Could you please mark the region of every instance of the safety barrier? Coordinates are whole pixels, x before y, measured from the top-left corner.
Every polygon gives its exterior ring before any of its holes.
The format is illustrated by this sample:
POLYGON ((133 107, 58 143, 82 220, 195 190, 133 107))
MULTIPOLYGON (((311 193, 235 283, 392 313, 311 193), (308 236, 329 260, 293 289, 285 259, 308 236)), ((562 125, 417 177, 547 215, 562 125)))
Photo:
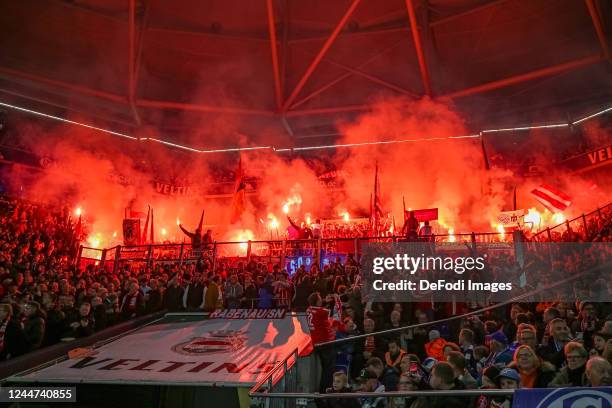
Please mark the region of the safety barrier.
MULTIPOLYGON (((213 267, 220 263, 228 264, 234 266, 239 262, 246 263, 252 261, 270 264, 279 264, 291 273, 302 265, 308 268, 313 265, 323 268, 327 264, 339 259, 344 262, 350 254, 358 261, 362 253, 364 244, 375 242, 400 242, 405 240, 405 236, 373 236, 371 237, 311 239, 291 240, 256 240, 243 242, 221 241, 213 242, 210 247, 201 251, 194 251, 189 244, 154 244, 127 246, 119 246, 103 249, 80 246, 76 265, 81 268, 91 264, 116 271, 122 266, 127 264, 150 267, 156 264, 173 264, 196 263, 201 257, 211 263, 213 267)), ((508 242, 512 235, 496 232, 472 233, 445 234, 422 237, 419 239, 440 243, 444 242, 475 243, 508 242)))
POLYGON ((532 240, 541 241, 552 241, 556 238, 569 231, 571 231, 585 241, 589 241, 593 238, 592 235, 595 231, 590 230, 589 227, 594 222, 603 220, 606 213, 612 209, 612 203, 610 203, 592 211, 561 223, 552 227, 549 227, 534 234, 531 238, 532 240))
MULTIPOLYGON (((201 258, 206 259, 215 267, 219 262, 233 266, 239 262, 246 263, 252 261, 270 264, 279 264, 291 273, 302 265, 309 267, 315 264, 320 268, 338 258, 344 262, 350 253, 358 261, 364 244, 374 242, 399 242, 405 240, 405 236, 379 236, 290 240, 283 239, 255 240, 242 242, 226 241, 217 241, 200 251, 194 251, 188 243, 172 244, 155 244, 123 246, 101 249, 81 246, 78 253, 77 265, 80 269, 91 264, 116 271, 122 266, 128 264, 151 267, 156 264, 195 263, 201 258)), ((529 241, 558 241, 566 231, 571 231, 585 241, 592 240, 594 232, 592 226, 602 221, 612 208, 612 202, 605 206, 536 233, 529 237, 529 241)), ((473 233, 443 234, 420 237, 419 239, 436 243, 454 242, 477 243, 511 242, 513 234, 496 232, 473 233)))
MULTIPOLYGON (((251 392, 255 392, 254 390, 265 390, 274 394, 280 393, 285 394, 292 394, 297 390, 298 382, 297 370, 298 362, 298 349, 296 348, 282 360, 260 380, 252 387, 251 392)), ((251 406, 264 404, 266 408, 294 408, 297 401, 268 400, 266 399, 257 401, 256 396, 252 401, 251 406)))

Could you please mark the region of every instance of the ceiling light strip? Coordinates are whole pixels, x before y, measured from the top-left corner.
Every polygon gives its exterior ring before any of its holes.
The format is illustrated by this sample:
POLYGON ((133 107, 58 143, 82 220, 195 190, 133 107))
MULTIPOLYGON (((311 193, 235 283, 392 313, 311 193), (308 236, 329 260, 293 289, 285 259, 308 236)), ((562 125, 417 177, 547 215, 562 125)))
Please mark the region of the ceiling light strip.
POLYGON ((126 138, 133 140, 138 140, 138 138, 133 136, 127 135, 122 133, 109 130, 86 124, 51 115, 43 113, 20 107, 12 105, 2 102, 0 102, 0 106, 4 106, 9 108, 43 117, 56 120, 67 123, 99 131, 121 137, 126 138))
POLYGON ((488 133, 503 132, 514 131, 531 130, 535 129, 556 128, 567 127, 570 125, 568 124, 565 123, 561 124, 540 125, 536 126, 530 126, 510 128, 493 129, 483 130, 482 133, 488 133))
MULTIPOLYGON (((0 102, 1 106, 47 118, 79 126, 132 140, 143 141, 151 141, 173 147, 197 153, 222 153, 263 150, 271 150, 277 152, 282 152, 303 151, 365 146, 419 142, 429 141, 459 139, 474 138, 480 137, 483 133, 490 133, 551 128, 567 127, 571 124, 556 124, 495 129, 484 130, 478 134, 457 136, 395 140, 366 142, 312 146, 307 146, 291 148, 276 148, 271 146, 240 147, 220 149, 199 149, 161 139, 153 138, 140 138, 121 133, 48 114, 20 107, 2 102, 0 102)), ((612 106, 571 123, 573 125, 578 124, 608 112, 612 110, 612 106)))
POLYGON ((575 121, 571 123, 574 125, 581 123, 585 121, 601 115, 610 111, 612 111, 612 107, 610 107, 608 108, 603 110, 575 121))

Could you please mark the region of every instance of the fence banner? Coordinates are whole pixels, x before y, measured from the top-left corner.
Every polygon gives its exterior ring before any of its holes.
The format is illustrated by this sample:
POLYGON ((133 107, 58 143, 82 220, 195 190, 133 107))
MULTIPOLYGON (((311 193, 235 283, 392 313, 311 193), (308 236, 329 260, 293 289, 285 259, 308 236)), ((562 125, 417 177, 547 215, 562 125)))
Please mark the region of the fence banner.
POLYGON ((600 387, 598 388, 570 388, 548 389, 520 389, 515 392, 513 400, 513 408, 612 408, 612 387, 600 387))
POLYGON ((136 245, 140 243, 140 219, 123 219, 123 229, 124 245, 136 245))
POLYGON ((525 215, 525 209, 520 209, 522 210, 500 212, 497 219, 500 224, 504 226, 508 226, 517 225, 520 218, 525 215))
MULTIPOLYGON (((416 219, 420 222, 429 221, 433 221, 438 219, 438 208, 433 208, 429 209, 422 209, 414 210, 412 211, 416 219)), ((406 216, 409 217, 410 210, 409 212, 408 210, 406 216)))

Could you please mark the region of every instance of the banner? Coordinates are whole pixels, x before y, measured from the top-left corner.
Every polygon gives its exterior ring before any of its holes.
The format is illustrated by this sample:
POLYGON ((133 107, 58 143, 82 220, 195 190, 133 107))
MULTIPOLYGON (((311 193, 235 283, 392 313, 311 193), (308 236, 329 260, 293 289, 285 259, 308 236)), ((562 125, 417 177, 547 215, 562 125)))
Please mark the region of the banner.
POLYGON ((163 195, 178 196, 188 196, 193 195, 194 192, 192 186, 182 186, 155 181, 155 186, 156 192, 163 195))
MULTIPOLYGON (((434 208, 430 209, 424 209, 414 210, 412 211, 416 219, 420 222, 429 221, 433 221, 438 219, 438 208, 434 208)), ((409 212, 406 215, 408 219, 409 213, 409 212)))
POLYGON ((593 169, 598 167, 607 165, 612 163, 612 144, 608 145, 586 153, 574 156, 562 161, 561 164, 571 170, 579 172, 593 169))
MULTIPOLYGON (((184 321, 184 316, 168 316, 159 323, 143 327, 114 341, 95 349, 95 354, 69 359, 23 376, 23 380, 74 382, 106 381, 119 384, 123 381, 162 382, 166 384, 197 383, 202 385, 237 386, 250 386, 297 349, 300 357, 312 353, 312 344, 305 315, 287 315, 282 319, 214 319, 198 321, 184 321)), ((289 364, 293 364, 296 360, 289 358, 289 364)))
POLYGON ((140 245, 140 219, 123 219, 123 229, 124 245, 140 245))
POLYGON ((612 387, 601 387, 599 388, 570 388, 548 389, 520 389, 515 392, 513 399, 513 408, 596 408, 612 408, 612 387))
POLYGON ((504 226, 516 226, 521 218, 525 215, 525 209, 513 211, 506 211, 502 212, 498 215, 497 219, 500 224, 504 226))
POLYGON ((227 319, 283 319, 286 313, 286 309, 224 309, 212 312, 209 316, 210 319, 220 319, 218 318, 227 319))

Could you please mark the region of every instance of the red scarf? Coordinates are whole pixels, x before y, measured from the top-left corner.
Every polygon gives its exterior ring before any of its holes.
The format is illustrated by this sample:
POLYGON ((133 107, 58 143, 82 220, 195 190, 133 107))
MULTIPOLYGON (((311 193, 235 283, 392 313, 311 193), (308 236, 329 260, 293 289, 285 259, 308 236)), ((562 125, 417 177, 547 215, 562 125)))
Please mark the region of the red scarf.
POLYGON ((375 340, 374 336, 367 336, 365 342, 365 351, 367 351, 371 353, 375 351, 375 340))

